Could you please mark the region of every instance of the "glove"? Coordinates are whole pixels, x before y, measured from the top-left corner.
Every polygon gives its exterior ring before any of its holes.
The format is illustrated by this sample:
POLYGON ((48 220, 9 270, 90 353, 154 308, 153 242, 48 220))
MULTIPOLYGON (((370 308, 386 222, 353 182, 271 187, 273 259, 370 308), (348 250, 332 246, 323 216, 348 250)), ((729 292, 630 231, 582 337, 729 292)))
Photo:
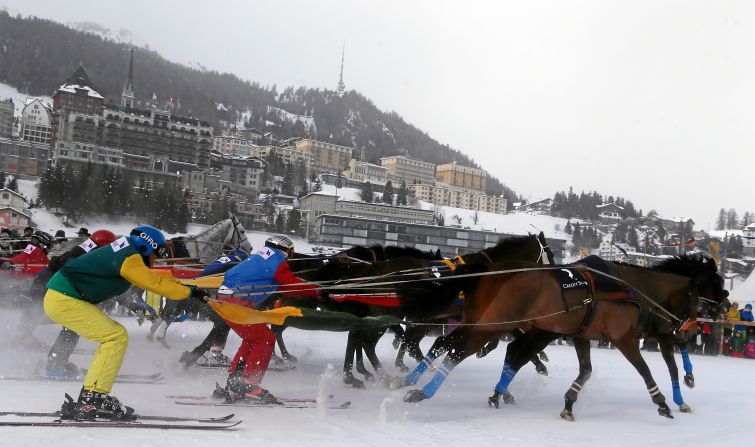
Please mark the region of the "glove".
POLYGON ((208 301, 205 299, 210 297, 210 293, 208 290, 199 288, 195 286, 190 286, 191 291, 190 294, 190 298, 196 299, 204 302, 208 301))

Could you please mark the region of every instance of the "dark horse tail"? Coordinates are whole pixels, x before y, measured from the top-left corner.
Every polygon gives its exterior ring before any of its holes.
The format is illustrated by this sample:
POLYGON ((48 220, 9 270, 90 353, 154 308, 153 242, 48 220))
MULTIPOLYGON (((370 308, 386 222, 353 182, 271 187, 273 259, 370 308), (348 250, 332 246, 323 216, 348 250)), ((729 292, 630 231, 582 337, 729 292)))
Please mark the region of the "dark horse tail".
POLYGON ((478 277, 461 277, 457 276, 487 271, 485 265, 464 264, 457 267, 452 274, 440 278, 436 281, 426 281, 402 284, 396 288, 402 312, 411 320, 429 319, 448 314, 455 302, 459 298, 462 291, 470 293, 479 279, 478 277))

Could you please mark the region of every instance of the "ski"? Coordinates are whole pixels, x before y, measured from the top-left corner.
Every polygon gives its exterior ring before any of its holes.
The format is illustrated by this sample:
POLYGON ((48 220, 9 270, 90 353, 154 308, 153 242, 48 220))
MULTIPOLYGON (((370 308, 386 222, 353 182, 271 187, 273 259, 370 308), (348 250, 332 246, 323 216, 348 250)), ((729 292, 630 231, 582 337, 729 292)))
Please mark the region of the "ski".
MULTIPOLYGON (((4 376, 0 375, 0 381, 6 380, 11 381, 32 381, 63 382, 78 382, 83 380, 85 376, 75 377, 61 377, 45 376, 35 374, 28 376, 4 376)), ((117 383, 146 384, 156 384, 161 383, 164 378, 161 375, 155 378, 119 376, 115 379, 117 383)))
MULTIPOLYGON (((119 374, 116 378, 131 380, 160 380, 164 378, 161 372, 157 372, 150 374, 119 374)), ((87 371, 86 369, 81 369, 81 380, 86 375, 87 371)))
MULTIPOLYGON (((208 369, 226 369, 231 365, 225 364, 213 363, 199 362, 192 365, 199 368, 208 369)), ((284 372, 296 369, 296 365, 286 365, 284 366, 272 366, 267 368, 266 372, 284 372)))
MULTIPOLYGON (((167 395, 164 397, 176 400, 202 402, 225 402, 225 397, 206 396, 190 395, 167 395)), ((317 398, 296 398, 276 397, 279 401, 285 403, 317 403, 317 398)), ((335 395, 330 394, 326 396, 327 400, 333 400, 335 395)))
MULTIPOLYGON (((232 413, 221 417, 211 418, 199 418, 191 417, 169 416, 145 415, 134 415, 139 420, 175 422, 186 422, 209 423, 220 423, 228 421, 236 415, 232 413)), ((61 414, 60 411, 52 412, 34 412, 12 411, 0 411, 0 416, 36 417, 47 417, 60 418, 61 414)))
POLYGON ((242 422, 205 424, 203 423, 186 423, 150 422, 146 423, 135 421, 87 421, 65 420, 56 420, 52 421, 0 421, 0 426, 29 427, 68 427, 91 428, 110 428, 173 429, 196 430, 221 430, 234 428, 242 422))
MULTIPOLYGON (((249 400, 243 400, 234 402, 218 401, 179 400, 174 401, 177 405, 199 406, 212 406, 235 407, 274 408, 285 408, 308 409, 317 408, 317 402, 301 402, 281 401, 277 403, 257 402, 249 400)), ((328 409, 348 409, 351 405, 351 401, 346 401, 340 404, 327 406, 328 409)))

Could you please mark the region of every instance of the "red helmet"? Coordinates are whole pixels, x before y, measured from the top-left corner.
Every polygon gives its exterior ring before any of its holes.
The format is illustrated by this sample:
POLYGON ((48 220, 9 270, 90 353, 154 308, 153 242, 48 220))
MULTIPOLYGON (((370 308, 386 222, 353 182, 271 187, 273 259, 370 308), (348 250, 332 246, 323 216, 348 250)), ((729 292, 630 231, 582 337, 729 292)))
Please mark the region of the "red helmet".
POLYGON ((116 235, 112 232, 108 230, 96 230, 89 238, 100 247, 107 245, 113 242, 117 239, 116 235))

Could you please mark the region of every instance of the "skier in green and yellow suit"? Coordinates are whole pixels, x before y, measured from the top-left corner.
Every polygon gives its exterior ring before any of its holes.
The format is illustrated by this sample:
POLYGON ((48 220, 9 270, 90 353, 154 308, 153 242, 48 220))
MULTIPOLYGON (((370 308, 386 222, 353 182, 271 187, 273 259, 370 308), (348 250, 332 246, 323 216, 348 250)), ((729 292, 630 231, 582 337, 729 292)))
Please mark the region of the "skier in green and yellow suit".
POLYGON ((125 292, 131 285, 155 292, 169 299, 180 300, 191 297, 202 299, 208 294, 205 290, 185 286, 170 278, 156 275, 148 268, 156 258, 163 255, 166 249, 166 240, 160 230, 149 226, 140 226, 133 229, 129 235, 121 237, 109 245, 67 262, 48 282, 44 302, 45 311, 50 319, 90 340, 100 343, 90 364, 77 402, 70 401, 63 404, 64 417, 86 420, 99 418, 112 419, 133 419, 133 409, 123 406, 110 392, 121 366, 128 344, 128 335, 126 329, 97 308, 97 304, 125 292))

